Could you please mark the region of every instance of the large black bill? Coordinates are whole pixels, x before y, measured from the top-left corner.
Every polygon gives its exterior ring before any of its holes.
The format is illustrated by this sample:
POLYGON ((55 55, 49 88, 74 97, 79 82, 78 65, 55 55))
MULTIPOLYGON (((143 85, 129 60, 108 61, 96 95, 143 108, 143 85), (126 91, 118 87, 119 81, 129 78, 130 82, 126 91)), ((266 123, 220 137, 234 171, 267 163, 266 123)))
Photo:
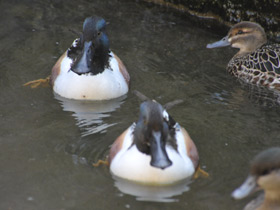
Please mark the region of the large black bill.
POLYGON ((153 139, 151 143, 151 157, 152 157, 151 161, 151 165, 158 168, 164 169, 172 165, 172 163, 169 158, 166 151, 165 146, 161 141, 161 133, 159 132, 153 132, 153 139))

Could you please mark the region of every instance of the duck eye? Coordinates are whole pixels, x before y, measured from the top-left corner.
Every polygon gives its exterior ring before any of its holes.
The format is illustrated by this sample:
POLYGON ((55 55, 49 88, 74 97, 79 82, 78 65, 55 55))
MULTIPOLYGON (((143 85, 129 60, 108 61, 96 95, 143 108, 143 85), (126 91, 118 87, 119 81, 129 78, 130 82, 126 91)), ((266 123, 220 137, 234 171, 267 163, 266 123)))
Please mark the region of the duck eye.
POLYGON ((264 176, 269 174, 273 169, 266 169, 262 171, 261 175, 263 175, 264 176))
POLYGON ((241 30, 240 29, 237 33, 237 35, 238 35, 245 33, 241 30))
POLYGON ((100 36, 101 34, 101 32, 98 32, 97 35, 100 36))

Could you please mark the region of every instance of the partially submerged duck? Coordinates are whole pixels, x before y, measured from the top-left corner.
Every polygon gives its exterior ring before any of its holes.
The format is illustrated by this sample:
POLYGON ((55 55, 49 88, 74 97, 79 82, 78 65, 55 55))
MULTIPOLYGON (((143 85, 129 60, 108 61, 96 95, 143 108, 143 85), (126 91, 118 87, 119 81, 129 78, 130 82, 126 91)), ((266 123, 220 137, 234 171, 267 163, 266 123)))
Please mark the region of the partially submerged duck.
POLYGON ((280 90, 280 44, 267 44, 267 40, 265 32, 263 28, 258 24, 253 22, 243 21, 233 26, 225 37, 221 40, 217 42, 207 45, 207 48, 213 48, 229 46, 229 45, 234 48, 239 48, 239 52, 232 58, 228 64, 227 69, 230 74, 237 77, 246 82, 263 86, 266 86, 273 89, 280 90))
POLYGON ((197 149, 194 143, 185 129, 176 122, 173 119, 160 104, 153 100, 147 100, 140 105, 140 115, 138 121, 134 123, 118 137, 111 147, 109 158, 110 170, 113 175, 119 178, 144 184, 151 185, 168 185, 190 178, 196 171, 199 167, 199 157, 197 149))
MULTIPOLYGON (((80 38, 75 39, 71 46, 58 60, 52 69, 49 80, 54 92, 63 97, 71 99, 84 100, 105 100, 119 97, 127 93, 129 88, 129 83, 130 77, 122 61, 110 50, 108 37, 106 31, 106 23, 104 19, 99 17, 93 16, 85 19, 83 26, 83 31, 80 38)), ((36 81, 31 81, 25 85, 37 86, 36 81)), ((43 80, 38 80, 39 84, 43 80)))
POLYGON ((258 154, 253 160, 251 164, 250 174, 244 183, 231 194, 236 199, 241 199, 247 196, 253 192, 260 189, 264 190, 264 194, 262 194, 256 199, 249 203, 244 209, 247 210, 276 210, 280 209, 280 148, 270 148, 258 154))

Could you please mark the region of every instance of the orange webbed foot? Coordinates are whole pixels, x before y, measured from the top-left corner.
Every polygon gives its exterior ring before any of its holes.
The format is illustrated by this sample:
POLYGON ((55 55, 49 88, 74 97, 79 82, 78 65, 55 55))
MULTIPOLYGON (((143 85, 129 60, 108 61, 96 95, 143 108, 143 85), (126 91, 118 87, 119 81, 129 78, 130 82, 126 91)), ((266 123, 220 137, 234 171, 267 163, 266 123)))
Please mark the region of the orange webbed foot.
POLYGON ((104 165, 109 166, 109 162, 106 158, 106 160, 99 160, 95 163, 91 164, 95 167, 99 167, 100 165, 104 165))
POLYGON ((30 81, 24 84, 23 86, 30 86, 32 88, 36 88, 40 86, 46 87, 50 85, 50 76, 46 77, 48 78, 42 79, 41 79, 30 81))
POLYGON ((196 171, 193 177, 195 179, 199 178, 197 177, 202 177, 206 178, 210 176, 209 175, 207 172, 200 168, 200 166, 199 166, 196 171))

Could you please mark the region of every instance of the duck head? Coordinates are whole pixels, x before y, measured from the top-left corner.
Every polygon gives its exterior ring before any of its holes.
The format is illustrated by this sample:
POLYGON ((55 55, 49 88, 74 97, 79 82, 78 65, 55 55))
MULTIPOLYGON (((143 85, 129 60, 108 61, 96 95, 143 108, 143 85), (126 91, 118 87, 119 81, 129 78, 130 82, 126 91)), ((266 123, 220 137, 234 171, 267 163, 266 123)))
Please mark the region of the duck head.
POLYGON ((94 17, 89 17, 85 19, 83 26, 83 32, 79 40, 75 49, 70 49, 68 56, 74 60, 71 66, 71 70, 76 73, 79 74, 91 73, 95 75, 95 74, 102 73, 105 68, 108 64, 109 56, 109 40, 106 33, 106 23, 104 19, 99 17, 93 16, 94 17))
POLYGON ((265 32, 263 28, 258 24, 253 22, 243 21, 233 26, 228 33, 229 34, 219 41, 212 43, 207 45, 207 48, 214 48, 223 47, 231 45, 231 47, 240 49, 238 53, 235 55, 242 55, 253 52, 267 42, 267 40, 265 32))
POLYGON ((280 190, 280 148, 271 148, 264 151, 257 155, 253 160, 251 164, 250 174, 243 184, 232 193, 232 196, 236 199, 241 199, 247 196, 251 193, 260 189, 264 189, 267 195, 274 197, 276 196, 279 200, 280 190))
POLYGON ((140 115, 134 131, 134 142, 136 145, 137 149, 141 152, 151 156, 151 160, 150 165, 157 168, 164 169, 172 165, 172 163, 168 156, 166 151, 166 147, 167 141, 169 137, 169 130, 167 122, 164 119, 163 114, 164 110, 162 106, 158 103, 154 101, 149 100, 144 102, 140 105, 140 115))

